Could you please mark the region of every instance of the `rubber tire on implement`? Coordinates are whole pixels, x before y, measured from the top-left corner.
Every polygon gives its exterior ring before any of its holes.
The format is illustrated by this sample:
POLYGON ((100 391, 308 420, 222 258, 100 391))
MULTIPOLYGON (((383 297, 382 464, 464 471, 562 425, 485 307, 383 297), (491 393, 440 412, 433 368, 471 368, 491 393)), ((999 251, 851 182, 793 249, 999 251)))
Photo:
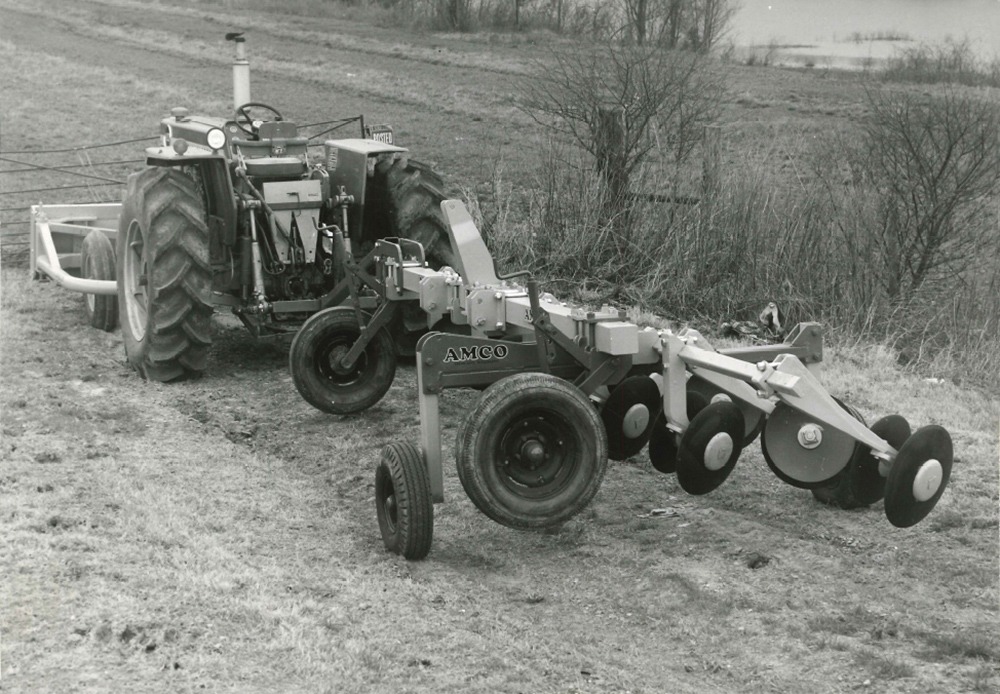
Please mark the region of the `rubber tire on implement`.
POLYGON ((128 363, 146 379, 163 382, 198 376, 205 370, 211 344, 211 305, 212 271, 208 258, 208 228, 205 202, 197 181, 179 168, 151 167, 129 177, 127 192, 119 220, 117 247, 118 300, 123 339, 128 363))
POLYGON ((599 489, 607 467, 607 437, 601 420, 589 399, 576 387, 552 375, 535 373, 521 373, 500 380, 486 389, 459 429, 456 446, 456 455, 459 478, 470 499, 488 517, 508 527, 524 529, 547 527, 565 522, 587 506, 599 489), (522 456, 538 458, 544 454, 545 460, 535 465, 522 456))
MULTIPOLYGON (((115 249, 107 235, 102 231, 95 229, 87 234, 82 243, 81 252, 81 276, 85 279, 116 281, 115 249)), ((107 332, 113 331, 118 325, 118 299, 116 295, 84 294, 84 305, 89 325, 107 332)))
MULTIPOLYGON (((812 490, 813 496, 821 502, 846 510, 866 507, 884 498, 886 479, 879 473, 879 461, 872 456, 870 447, 858 443, 847 467, 828 485, 812 490)), ((898 451, 911 434, 910 424, 900 415, 889 415, 878 420, 870 428, 873 433, 883 439, 898 451)), ((846 406, 853 416, 864 424, 864 419, 852 406, 846 406)))
POLYGON ((378 330, 350 370, 343 370, 337 362, 359 338, 361 333, 354 309, 346 307, 334 307, 317 312, 306 321, 293 339, 289 353, 290 370, 295 386, 304 399, 319 410, 333 414, 351 414, 367 409, 381 400, 393 382, 396 368, 395 347, 386 329, 378 330))
POLYGON ((400 555, 409 560, 419 560, 426 557, 432 544, 433 528, 433 504, 428 473, 419 449, 411 443, 392 443, 383 448, 376 468, 375 483, 375 499, 377 518, 383 542, 387 550, 400 555))

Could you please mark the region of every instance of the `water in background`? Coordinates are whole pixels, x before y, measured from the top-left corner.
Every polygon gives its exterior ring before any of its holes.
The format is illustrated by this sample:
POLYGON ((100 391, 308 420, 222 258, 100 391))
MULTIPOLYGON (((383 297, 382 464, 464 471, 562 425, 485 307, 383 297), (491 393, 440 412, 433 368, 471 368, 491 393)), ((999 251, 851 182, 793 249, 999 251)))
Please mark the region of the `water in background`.
POLYGON ((766 54, 770 64, 846 68, 861 68, 889 57, 899 48, 922 43, 940 43, 949 38, 957 40, 967 39, 978 57, 988 61, 1000 58, 1000 0, 739 0, 741 7, 733 18, 730 36, 735 45, 762 58, 766 54))

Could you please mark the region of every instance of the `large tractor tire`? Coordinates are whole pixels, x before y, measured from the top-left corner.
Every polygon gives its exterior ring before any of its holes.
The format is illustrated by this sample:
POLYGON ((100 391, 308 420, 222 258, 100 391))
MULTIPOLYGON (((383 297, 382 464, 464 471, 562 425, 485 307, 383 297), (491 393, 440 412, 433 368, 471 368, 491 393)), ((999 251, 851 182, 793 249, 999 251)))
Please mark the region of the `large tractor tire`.
POLYGON ((415 160, 406 158, 394 159, 389 158, 377 164, 366 203, 365 244, 373 244, 378 238, 393 236, 416 240, 424 246, 426 259, 432 267, 454 266, 454 255, 451 249, 447 224, 440 206, 445 198, 443 180, 428 166, 415 160))
POLYGON ((152 167, 129 177, 127 193, 120 217, 117 247, 117 277, 121 327, 127 360, 143 377, 154 381, 167 382, 200 375, 205 370, 211 343, 211 301, 212 271, 208 260, 209 234, 205 202, 197 181, 178 168, 152 167))

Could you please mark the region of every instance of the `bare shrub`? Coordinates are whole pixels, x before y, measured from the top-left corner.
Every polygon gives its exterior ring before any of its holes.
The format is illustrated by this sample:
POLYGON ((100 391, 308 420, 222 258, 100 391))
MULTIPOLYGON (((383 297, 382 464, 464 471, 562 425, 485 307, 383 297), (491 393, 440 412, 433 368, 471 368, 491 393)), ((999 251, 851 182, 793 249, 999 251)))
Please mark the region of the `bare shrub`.
POLYGON ((435 18, 437 28, 455 31, 468 31, 472 29, 472 20, 474 16, 472 9, 472 0, 435 0, 435 18))
POLYGON ((954 279, 979 256, 989 234, 995 233, 995 226, 982 223, 989 218, 995 219, 995 199, 1000 181, 1000 107, 948 88, 938 96, 872 88, 868 90, 869 116, 864 124, 859 148, 852 153, 854 170, 861 183, 876 193, 878 208, 873 233, 878 240, 884 289, 890 299, 904 301, 914 296, 924 284, 954 279))
POLYGON ((554 52, 548 62, 537 66, 536 77, 524 84, 522 108, 538 123, 570 138, 592 155, 605 184, 611 204, 620 206, 628 196, 631 178, 653 149, 658 145, 670 153, 678 163, 685 161, 699 140, 701 126, 713 120, 719 109, 723 89, 720 76, 707 69, 705 61, 698 55, 650 47, 606 43, 590 49, 554 52))
POLYGON ((621 0, 626 32, 636 44, 654 43, 670 48, 684 48, 707 53, 726 33, 738 6, 730 0, 621 0))
POLYGON ((950 38, 939 44, 922 43, 900 49, 886 63, 881 75, 886 80, 928 83, 954 83, 975 86, 987 86, 1000 87, 1000 58, 989 60, 979 57, 968 38, 957 40, 950 38))

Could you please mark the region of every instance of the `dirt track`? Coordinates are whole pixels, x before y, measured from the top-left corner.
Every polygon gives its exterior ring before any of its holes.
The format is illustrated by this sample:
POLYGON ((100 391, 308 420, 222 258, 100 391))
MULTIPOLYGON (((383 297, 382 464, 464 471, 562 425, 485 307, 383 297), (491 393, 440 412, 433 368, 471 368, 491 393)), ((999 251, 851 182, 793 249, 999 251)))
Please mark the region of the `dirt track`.
MULTIPOLYGON (((445 504, 436 508, 434 546, 428 561, 410 564, 383 553, 372 506, 372 466, 382 444, 417 438, 413 368, 404 365, 387 399, 361 416, 324 416, 299 399, 286 370, 287 340, 254 341, 231 321, 219 321, 208 376, 170 387, 142 382, 124 364, 120 336, 93 331, 84 324, 79 297, 3 269, 2 442, 3 690, 8 691, 361 691, 468 692, 991 691, 998 662, 996 533, 995 402, 897 373, 887 355, 848 351, 828 371, 832 388, 872 418, 906 403, 915 422, 941 421, 954 430, 963 468, 933 519, 909 532, 890 528, 879 510, 838 513, 774 479, 754 446, 726 485, 704 498, 687 497, 672 479, 652 473, 644 454, 612 466, 594 506, 556 533, 519 533, 499 527, 474 510, 449 468, 445 504), (676 515, 648 518, 648 511, 664 506, 676 515)), ((288 47, 302 23, 292 19, 271 31, 253 28, 251 51, 272 61, 254 72, 254 95, 307 122, 356 113, 397 124, 400 140, 438 160, 452 185, 478 181, 500 145, 524 136, 527 122, 510 107, 502 81, 523 59, 525 46, 500 46, 486 56, 461 39, 406 36, 355 22, 322 20, 332 45, 313 39, 288 47), (350 72, 406 82, 392 98, 378 97, 378 86, 351 86, 350 72), (327 76, 290 80, 278 60, 330 66, 327 76), (369 38, 366 52, 339 47, 337 33, 369 38)), ((228 48, 199 55, 199 41, 214 46, 231 26, 180 13, 72 0, 53 0, 40 16, 0 1, 4 41, 161 85, 197 85, 229 102, 228 48), (173 33, 178 41, 161 49, 100 33, 111 29, 173 33)), ((86 119, 106 118, 122 138, 154 132, 156 126, 89 104, 66 105, 86 119)), ((475 394, 461 393, 444 399, 447 446, 475 394)), ((510 164, 527 172, 533 161, 523 156, 510 164)))

